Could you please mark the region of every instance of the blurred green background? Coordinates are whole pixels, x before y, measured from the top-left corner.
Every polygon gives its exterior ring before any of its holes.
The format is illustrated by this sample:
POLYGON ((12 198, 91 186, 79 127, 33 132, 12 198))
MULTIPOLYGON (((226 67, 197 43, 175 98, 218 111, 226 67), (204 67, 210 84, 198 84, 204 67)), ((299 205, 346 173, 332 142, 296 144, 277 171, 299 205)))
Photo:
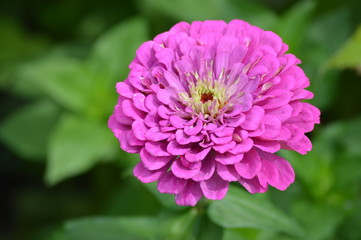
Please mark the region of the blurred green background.
POLYGON ((279 240, 304 239, 310 240, 361 239, 361 4, 360 0, 321 0, 315 1, 275 0, 142 0, 132 1, 56 0, 52 1, 38 0, 0 1, 0 240, 124 240, 152 239, 207 240, 279 240), (233 186, 223 201, 201 202, 197 208, 176 207, 171 196, 157 193, 154 184, 141 184, 130 174, 139 156, 123 153, 107 126, 107 121, 116 102, 115 82, 124 80, 128 73, 127 67, 141 43, 168 29, 177 22, 210 19, 222 19, 228 21, 236 18, 245 20, 255 25, 278 33, 290 47, 290 51, 301 59, 303 68, 310 79, 315 98, 311 102, 322 110, 322 122, 310 136, 314 145, 314 150, 305 156, 290 152, 281 152, 293 165, 297 175, 295 183, 284 193, 273 189, 264 194, 250 195, 237 185, 233 186))

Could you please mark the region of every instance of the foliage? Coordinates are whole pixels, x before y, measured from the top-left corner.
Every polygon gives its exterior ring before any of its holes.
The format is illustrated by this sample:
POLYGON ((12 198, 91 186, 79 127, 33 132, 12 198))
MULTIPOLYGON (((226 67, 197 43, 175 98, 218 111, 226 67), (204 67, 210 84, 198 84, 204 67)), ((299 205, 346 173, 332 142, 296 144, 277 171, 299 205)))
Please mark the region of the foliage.
POLYGON ((46 2, 17 0, 15 4, 0 2, 0 77, 1 105, 0 137, 1 145, 0 172, 2 195, 0 202, 0 239, 76 240, 81 239, 152 239, 204 239, 243 240, 309 239, 313 240, 340 239, 358 240, 361 235, 361 102, 360 88, 361 46, 361 18, 357 10, 361 7, 359 1, 310 1, 192 0, 156 0, 118 1, 105 6, 96 1, 76 1, 60 0, 53 6, 46 2), (121 151, 118 144, 107 127, 107 120, 117 100, 114 84, 127 76, 129 63, 141 43, 166 30, 176 22, 210 19, 227 20, 238 18, 279 34, 302 61, 302 67, 311 81, 310 89, 316 94, 312 102, 322 110, 322 123, 311 136, 315 149, 305 156, 286 151, 279 153, 290 160, 296 171, 296 182, 285 192, 271 190, 264 194, 252 195, 237 186, 231 186, 227 196, 223 201, 202 202, 195 208, 176 206, 171 196, 158 193, 154 184, 141 184, 130 174, 139 157, 121 151))

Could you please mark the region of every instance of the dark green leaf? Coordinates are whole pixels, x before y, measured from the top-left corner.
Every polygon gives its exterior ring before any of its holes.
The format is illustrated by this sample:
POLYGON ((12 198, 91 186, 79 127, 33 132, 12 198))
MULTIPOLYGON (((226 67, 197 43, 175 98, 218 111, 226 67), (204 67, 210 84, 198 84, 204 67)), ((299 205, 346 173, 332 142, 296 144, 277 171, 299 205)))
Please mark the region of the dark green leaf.
POLYGON ((158 239, 182 240, 196 240, 192 234, 193 232, 194 222, 196 218, 197 214, 197 209, 193 208, 188 211, 181 214, 167 213, 166 212, 160 216, 159 221, 159 234, 158 239))
POLYGON ((212 202, 209 208, 208 213, 211 219, 216 223, 226 228, 236 228, 245 227, 285 232, 295 236, 303 236, 303 231, 299 225, 290 217, 275 207, 262 195, 257 194, 253 195, 244 191, 239 188, 231 186, 227 195, 222 201, 216 201, 212 202))
POLYGON ((176 0, 143 0, 141 3, 147 6, 146 10, 150 10, 153 9, 157 11, 165 14, 174 18, 178 20, 183 20, 190 21, 212 19, 221 19, 223 15, 221 14, 222 10, 223 0, 200 0, 196 1, 190 0, 182 0, 184 1, 176 0))
POLYGON ((228 1, 218 0, 200 0, 196 1, 188 0, 143 0, 142 3, 143 3, 142 7, 147 11, 154 10, 168 16, 172 17, 177 20, 186 21, 193 21, 206 20, 221 19, 227 21, 234 19, 241 19, 248 21, 252 24, 262 27, 270 28, 276 22, 277 18, 276 14, 275 14, 264 6, 253 1, 245 0, 232 0, 228 1))
POLYGON ((309 25, 310 19, 315 7, 315 3, 312 1, 303 1, 298 3, 291 8, 284 14, 280 20, 279 24, 274 31, 281 36, 284 42, 288 44, 292 52, 297 52, 299 46, 302 40, 305 36, 305 34, 309 25))
POLYGON ((211 221, 210 220, 207 215, 203 214, 196 219, 196 225, 194 230, 195 234, 197 240, 218 240, 222 239, 224 229, 220 226, 211 221))
POLYGON ((42 101, 36 102, 26 106, 16 111, 3 122, 0 127, 0 139, 4 142, 17 153, 23 157, 29 159, 44 159, 46 151, 47 142, 50 133, 57 121, 59 114, 59 108, 51 102, 46 100, 42 101))
POLYGON ((241 19, 266 30, 272 30, 278 21, 278 17, 273 11, 269 9, 264 5, 260 4, 255 1, 249 0, 231 0, 227 1, 223 1, 225 10, 224 15, 222 19, 230 20, 235 19, 241 19), (229 2, 228 4, 225 3, 229 2))
POLYGON ((157 228, 155 219, 148 217, 96 217, 92 218, 88 218, 77 220, 70 221, 65 224, 65 232, 66 240, 82 240, 80 239, 93 240, 139 240, 154 239, 155 233, 157 228))
POLYGON ((106 81, 106 83, 114 85, 116 81, 120 81, 124 79, 129 71, 128 66, 131 61, 135 56, 136 49, 144 42, 147 40, 147 34, 148 34, 146 22, 140 18, 135 18, 120 23, 101 36, 96 42, 93 48, 93 52, 91 54, 89 63, 92 68, 95 75, 99 77, 102 81, 106 81))

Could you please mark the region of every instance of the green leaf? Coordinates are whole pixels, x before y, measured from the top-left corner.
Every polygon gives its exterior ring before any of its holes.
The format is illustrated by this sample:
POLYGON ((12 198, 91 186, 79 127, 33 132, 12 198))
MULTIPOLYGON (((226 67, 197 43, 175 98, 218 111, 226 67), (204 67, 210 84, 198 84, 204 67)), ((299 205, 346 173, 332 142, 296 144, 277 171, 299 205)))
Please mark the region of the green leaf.
POLYGON ((142 0, 142 5, 147 12, 153 9, 166 15, 174 18, 178 20, 183 20, 190 21, 212 19, 221 19, 223 15, 222 14, 222 0, 200 0, 196 1, 190 0, 142 0))
POLYGON ((96 42, 90 56, 89 63, 94 72, 95 76, 100 76, 101 81, 106 81, 106 83, 111 84, 113 89, 116 81, 119 81, 124 79, 129 71, 128 66, 131 61, 135 56, 136 50, 141 44, 147 40, 148 31, 146 22, 140 18, 134 18, 120 23, 101 36, 96 42))
POLYGON ((304 37, 309 25, 311 16, 312 15, 316 4, 312 1, 303 1, 296 4, 285 13, 280 20, 278 25, 274 31, 281 36, 284 42, 288 44, 291 52, 297 52, 299 46, 301 42, 304 37))
POLYGON ((28 159, 41 160, 45 158, 48 138, 51 131, 54 127, 57 121, 59 114, 59 108, 51 102, 46 100, 42 100, 28 105, 12 113, 0 126, 0 139, 17 153, 23 157, 28 159))
POLYGON ((223 8, 225 8, 224 14, 222 19, 230 20, 235 19, 241 19, 246 21, 252 24, 267 30, 272 30, 278 21, 278 16, 271 10, 265 6, 254 1, 248 0, 230 0, 226 1, 223 1, 224 5, 223 8))
POLYGON ((330 60, 329 65, 330 67, 341 68, 339 69, 350 68, 360 68, 361 64, 361 26, 360 24, 349 40, 347 40, 345 44, 338 51, 334 57, 330 60))
POLYGON ((66 240, 82 240, 80 239, 93 240, 139 240, 154 239, 157 227, 155 219, 150 217, 95 217, 91 218, 88 218, 70 221, 66 223, 64 228, 66 240))
POLYGON ((202 214, 196 219, 195 230, 194 228, 195 235, 197 240, 218 240, 222 239, 224 229, 220 226, 211 221, 206 214, 202 214))
POLYGON ((221 19, 227 21, 234 19, 242 19, 261 27, 271 27, 276 22, 277 18, 276 14, 262 5, 248 0, 231 0, 227 1, 219 0, 199 0, 195 1, 191 0, 143 0, 141 5, 145 11, 154 12, 151 10, 162 13, 167 16, 173 17, 175 19, 181 21, 193 21, 217 19, 221 19))
POLYGON ((253 228, 284 232, 294 236, 302 236, 304 233, 300 226, 295 221, 280 210, 275 207, 262 195, 257 194, 253 195, 244 191, 239 188, 231 186, 227 195, 222 201, 216 201, 212 202, 208 210, 208 214, 213 221, 223 227, 228 228, 253 228))
POLYGON ((157 239, 183 240, 196 240, 192 234, 195 220, 197 216, 197 209, 193 208, 188 211, 181 214, 165 212, 160 216, 159 221, 159 234, 157 239))
POLYGON ((48 161, 45 179, 48 184, 52 185, 72 176, 79 174, 89 169, 96 163, 100 161, 106 160, 112 157, 116 148, 114 143, 115 139, 112 135, 111 131, 107 128, 106 124, 101 124, 96 122, 92 122, 86 119, 82 119, 72 115, 64 115, 55 129, 50 139, 48 153, 48 161))
POLYGON ((83 63, 75 59, 66 57, 58 57, 47 57, 35 62, 36 61, 26 64, 20 68, 17 75, 19 80, 19 85, 29 88, 36 89, 51 98, 64 107, 77 111, 85 108, 89 102, 88 95, 89 90, 92 85, 92 80, 86 68, 83 63))
POLYGON ((334 11, 328 12, 324 14, 317 14, 307 30, 306 36, 299 49, 303 49, 296 54, 302 61, 302 67, 310 79, 311 83, 309 90, 315 93, 315 97, 310 102, 323 110, 333 107, 332 103, 335 99, 337 93, 339 93, 339 89, 340 71, 333 69, 327 69, 327 63, 331 57, 335 54, 335 52, 345 41, 351 32, 351 19, 349 11, 343 7, 334 11), (337 34, 335 34, 335 29, 337 29, 337 34))
POLYGON ((334 236, 338 226, 344 218, 345 213, 336 208, 323 205, 312 204, 304 201, 301 202, 296 202, 293 208, 293 212, 296 217, 302 222, 305 227, 308 236, 304 238, 306 239, 319 240, 330 239, 334 236))
POLYGON ((344 125, 345 128, 344 133, 342 136, 342 139, 345 146, 346 150, 349 154, 354 156, 361 157, 361 147, 360 149, 361 143, 361 137, 360 139, 361 133, 361 117, 358 117, 358 118, 345 122, 344 125))

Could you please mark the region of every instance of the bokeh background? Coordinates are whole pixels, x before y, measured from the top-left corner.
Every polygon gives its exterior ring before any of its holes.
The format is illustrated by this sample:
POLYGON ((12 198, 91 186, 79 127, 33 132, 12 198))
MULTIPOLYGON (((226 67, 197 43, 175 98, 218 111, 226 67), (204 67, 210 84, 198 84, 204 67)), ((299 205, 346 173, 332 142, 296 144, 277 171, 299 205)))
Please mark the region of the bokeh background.
POLYGON ((5 0, 0 2, 0 227, 0 240, 136 240, 140 239, 275 240, 305 239, 310 240, 361 240, 361 0, 326 0, 310 1, 280 0, 139 0, 135 1, 55 0, 5 0), (107 120, 116 102, 115 82, 124 80, 128 72, 127 67, 141 43, 168 29, 176 22, 211 19, 222 19, 228 21, 235 18, 242 19, 267 30, 278 33, 290 47, 290 51, 302 60, 302 66, 311 81, 310 90, 316 94, 311 102, 322 110, 322 122, 310 136, 314 145, 314 150, 305 156, 285 151, 280 153, 293 164, 297 177, 295 182, 285 193, 272 189, 264 194, 250 195, 238 186, 233 186, 223 201, 203 202, 195 208, 177 207, 171 196, 157 193, 154 184, 141 184, 130 174, 139 156, 123 153, 107 126, 107 120))

